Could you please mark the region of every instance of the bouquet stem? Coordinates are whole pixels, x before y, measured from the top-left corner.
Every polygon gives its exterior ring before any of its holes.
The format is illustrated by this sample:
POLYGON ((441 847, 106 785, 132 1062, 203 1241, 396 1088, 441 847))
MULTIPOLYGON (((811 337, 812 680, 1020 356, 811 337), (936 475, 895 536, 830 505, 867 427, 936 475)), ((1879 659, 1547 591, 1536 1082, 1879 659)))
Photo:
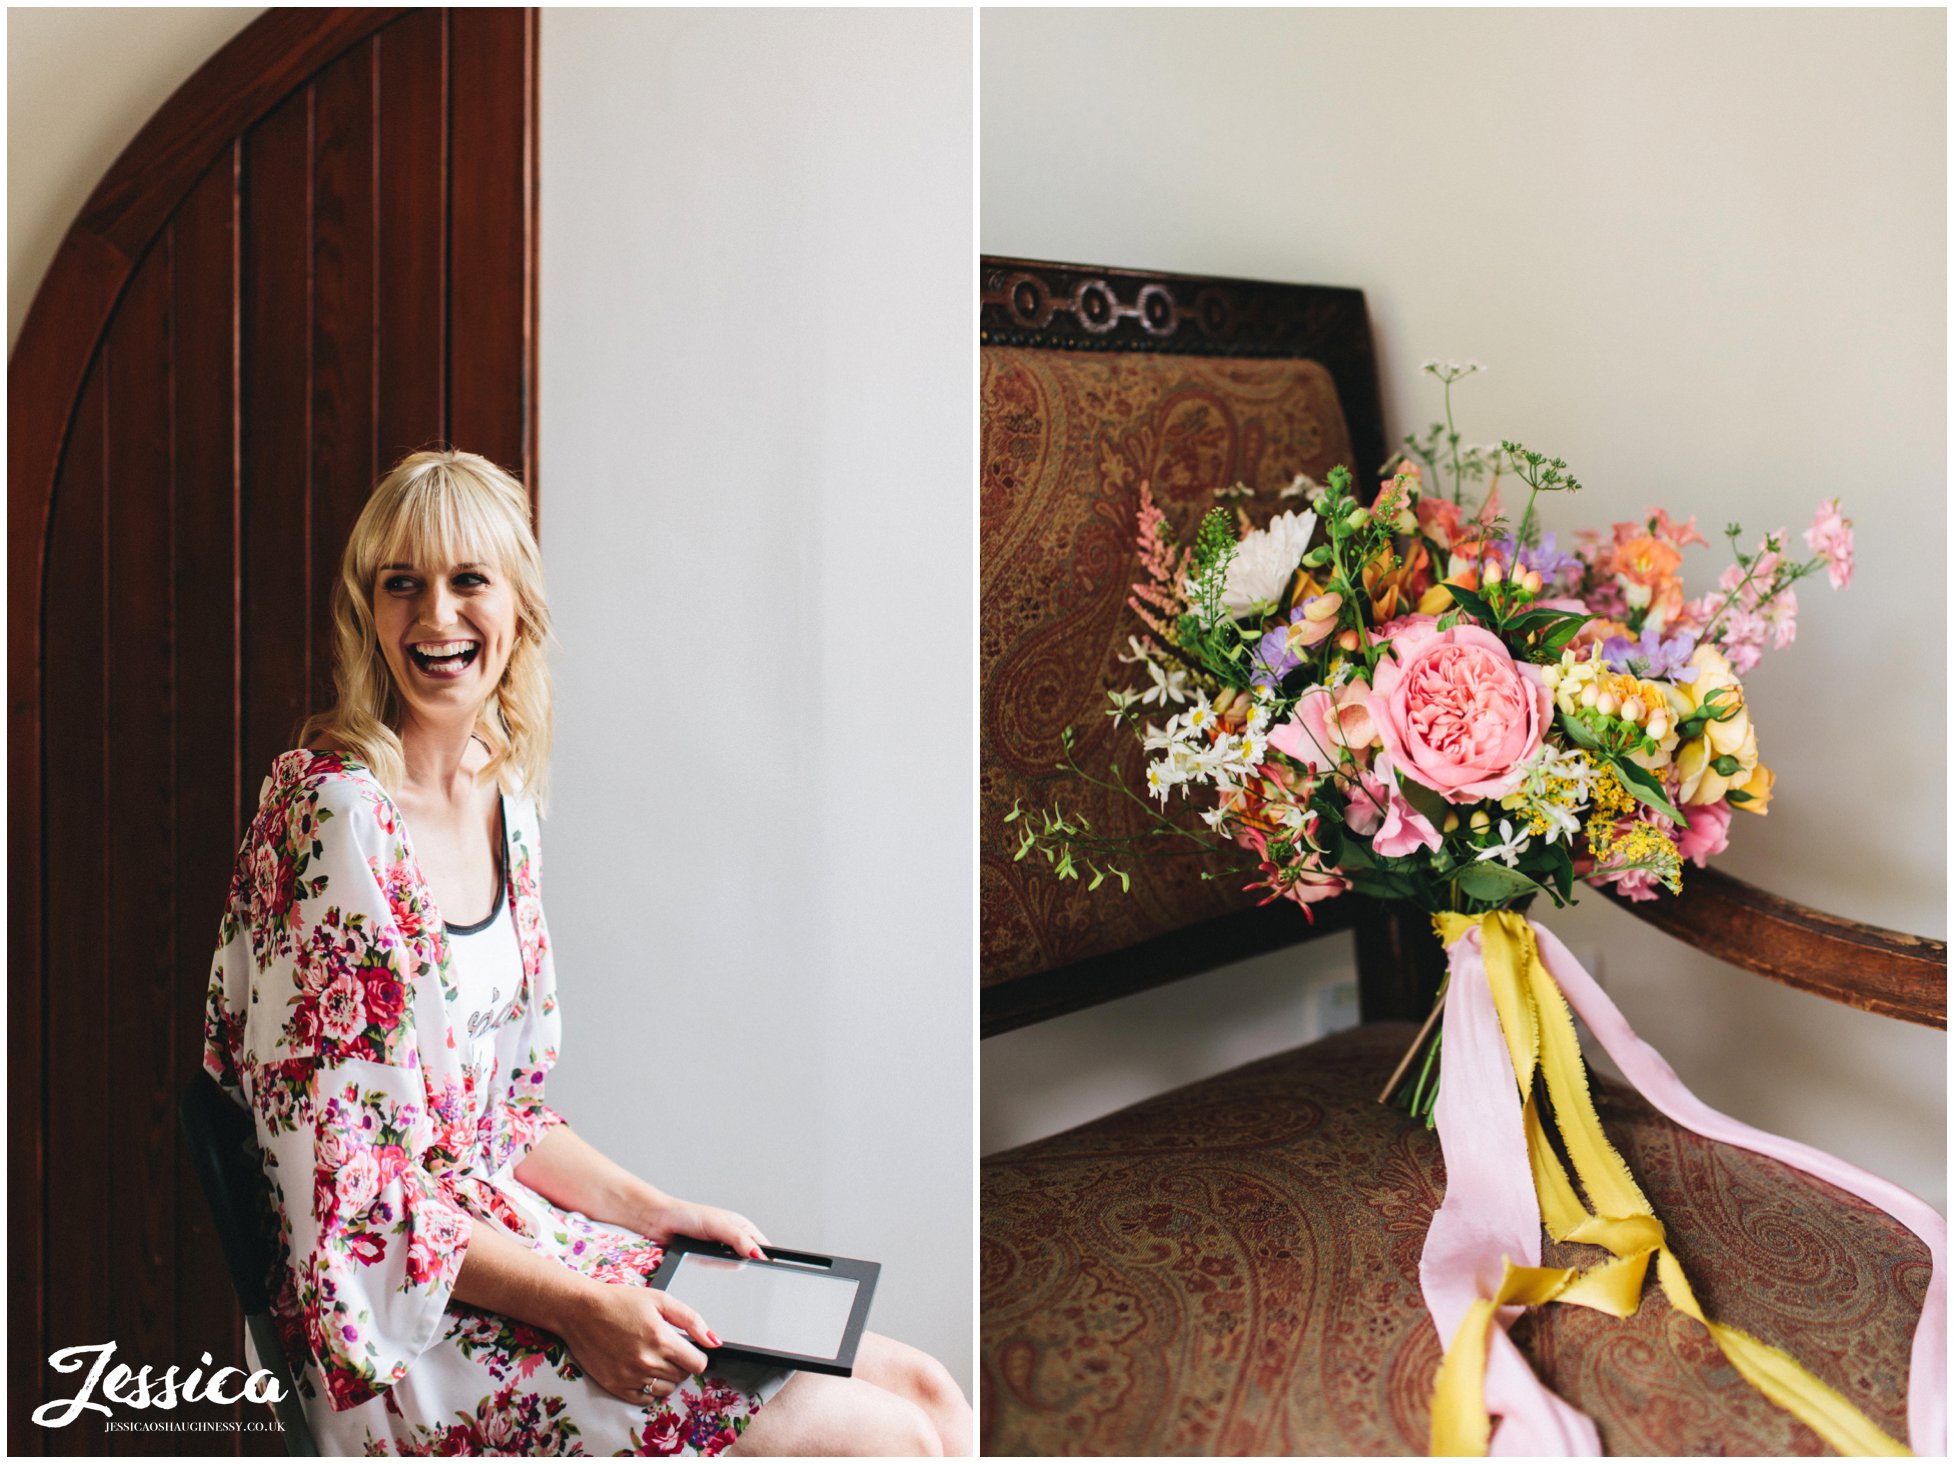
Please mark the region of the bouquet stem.
POLYGON ((1440 985, 1431 1011, 1377 1098, 1379 1103, 1395 1102, 1414 1118, 1423 1120, 1429 1128, 1436 1122, 1432 1116, 1439 1085, 1438 1059, 1442 1036, 1441 1020, 1450 972, 1440 985), (1416 1080, 1407 1087, 1404 1081, 1414 1065, 1418 1068, 1416 1080))

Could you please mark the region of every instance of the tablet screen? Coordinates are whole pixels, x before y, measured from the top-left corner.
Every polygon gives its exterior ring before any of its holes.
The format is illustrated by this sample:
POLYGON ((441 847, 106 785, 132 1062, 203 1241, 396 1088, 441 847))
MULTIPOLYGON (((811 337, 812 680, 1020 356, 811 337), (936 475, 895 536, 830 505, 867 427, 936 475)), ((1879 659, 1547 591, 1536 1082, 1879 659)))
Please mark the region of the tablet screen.
POLYGON ((664 1290, 696 1309, 707 1325, 727 1344, 821 1358, 834 1358, 840 1351, 859 1282, 820 1271, 679 1252, 673 1258, 678 1266, 664 1290))

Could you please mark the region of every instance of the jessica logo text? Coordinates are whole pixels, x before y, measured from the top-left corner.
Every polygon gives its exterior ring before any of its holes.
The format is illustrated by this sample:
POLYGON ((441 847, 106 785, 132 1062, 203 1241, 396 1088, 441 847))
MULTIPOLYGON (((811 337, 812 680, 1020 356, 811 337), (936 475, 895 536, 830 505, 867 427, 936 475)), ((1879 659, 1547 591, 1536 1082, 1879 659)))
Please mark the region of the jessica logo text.
MULTIPOLYGON (((246 1375, 241 1368, 222 1367, 206 1379, 201 1367, 193 1369, 179 1384, 177 1367, 173 1365, 153 1382, 149 1365, 133 1371, 125 1364, 117 1364, 104 1376, 116 1349, 115 1342, 69 1347, 49 1355, 49 1362, 57 1372, 72 1373, 81 1371, 91 1353, 96 1356, 76 1397, 45 1402, 32 1415, 33 1422, 44 1427, 63 1427, 75 1420, 85 1408, 111 1415, 109 1404, 93 1399, 98 1387, 108 1401, 133 1409, 174 1408, 178 1401, 225 1404, 240 1401, 270 1404, 283 1400, 283 1390, 274 1373, 262 1370, 246 1375), (242 1391, 225 1393, 226 1378, 243 1378, 242 1391)), ((214 1360, 208 1352, 201 1354, 201 1363, 207 1367, 214 1360)))

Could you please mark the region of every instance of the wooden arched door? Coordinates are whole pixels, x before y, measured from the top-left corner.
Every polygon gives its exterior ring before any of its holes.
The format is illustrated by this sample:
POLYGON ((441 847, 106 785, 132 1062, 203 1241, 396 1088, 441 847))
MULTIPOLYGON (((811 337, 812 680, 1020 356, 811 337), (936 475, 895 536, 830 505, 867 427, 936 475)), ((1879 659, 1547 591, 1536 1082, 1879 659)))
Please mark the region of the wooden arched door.
MULTIPOLYGON (((56 1430, 29 1421, 42 1400, 74 1396, 82 1375, 49 1370, 50 1351, 114 1341, 117 1361, 156 1369, 242 1362, 239 1317, 201 1193, 180 1149, 174 1098, 199 1067, 204 991, 231 862, 269 761, 330 691, 328 599, 340 547, 377 473, 407 449, 441 440, 484 453, 535 482, 536 11, 275 8, 248 27, 166 103, 103 179, 68 235, 33 304, 9 366, 10 1453, 281 1451, 276 1433, 103 1432, 98 1414, 56 1430)), ((266 1410, 185 1406, 148 1416, 175 1422, 267 1418, 266 1410)))

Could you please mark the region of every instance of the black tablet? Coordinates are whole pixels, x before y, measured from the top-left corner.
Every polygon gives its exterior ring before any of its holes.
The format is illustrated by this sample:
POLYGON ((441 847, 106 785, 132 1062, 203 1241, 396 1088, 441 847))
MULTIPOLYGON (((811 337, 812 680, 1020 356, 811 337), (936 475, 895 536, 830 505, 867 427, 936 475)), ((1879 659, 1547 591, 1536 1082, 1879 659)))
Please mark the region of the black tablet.
POLYGON ((776 1362, 795 1369, 850 1376, 880 1269, 879 1263, 764 1247, 766 1260, 739 1257, 725 1244, 677 1236, 668 1246, 651 1284, 693 1307, 724 1344, 715 1350, 700 1345, 708 1354, 776 1362))

